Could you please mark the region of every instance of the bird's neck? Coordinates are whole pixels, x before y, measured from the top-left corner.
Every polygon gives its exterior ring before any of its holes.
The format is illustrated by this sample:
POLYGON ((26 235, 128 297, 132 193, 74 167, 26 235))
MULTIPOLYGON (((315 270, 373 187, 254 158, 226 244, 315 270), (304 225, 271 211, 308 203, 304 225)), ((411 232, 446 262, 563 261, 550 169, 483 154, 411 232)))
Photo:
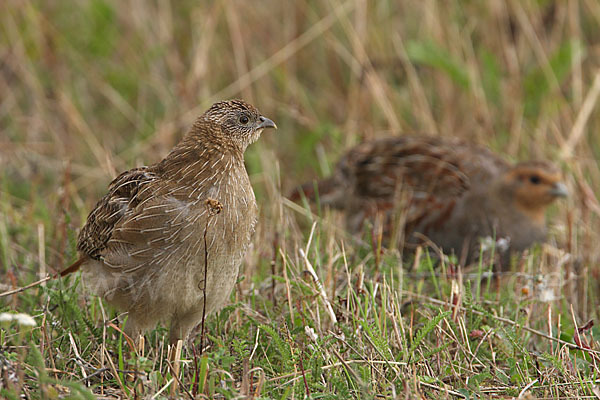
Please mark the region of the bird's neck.
POLYGON ((515 209, 525 215, 535 224, 539 226, 545 226, 545 215, 546 207, 540 206, 530 206, 525 204, 521 204, 516 198, 514 202, 515 209))
POLYGON ((182 140, 167 156, 160 164, 162 172, 183 186, 194 187, 213 184, 224 176, 241 169, 245 169, 242 151, 236 145, 214 137, 201 136, 191 131, 182 140))
POLYGON ((492 209, 500 210, 507 215, 513 215, 516 219, 519 214, 532 223, 540 227, 545 227, 545 207, 522 204, 516 196, 513 189, 509 187, 502 180, 498 180, 490 186, 490 194, 488 197, 492 204, 493 202, 492 209))

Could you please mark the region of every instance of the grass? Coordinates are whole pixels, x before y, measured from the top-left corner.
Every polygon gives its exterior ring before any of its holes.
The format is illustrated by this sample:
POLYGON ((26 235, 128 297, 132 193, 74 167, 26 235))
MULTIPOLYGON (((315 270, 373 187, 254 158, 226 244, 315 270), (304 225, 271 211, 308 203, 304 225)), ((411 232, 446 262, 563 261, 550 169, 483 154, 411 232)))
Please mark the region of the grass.
POLYGON ((119 332, 125 318, 82 289, 79 275, 49 282, 0 300, 0 311, 33 315, 36 327, 9 320, 0 324, 0 398, 59 398, 389 398, 593 398, 600 397, 598 328, 587 322, 598 320, 600 270, 598 264, 600 113, 596 112, 600 85, 598 47, 600 7, 594 0, 555 2, 546 0, 435 2, 338 0, 296 2, 170 1, 149 2, 104 0, 49 2, 7 0, 0 7, 0 292, 27 285, 75 261, 77 231, 113 176, 124 169, 157 161, 174 145, 194 119, 215 100, 240 96, 255 104, 280 127, 276 134, 266 133, 245 155, 261 211, 259 226, 227 308, 207 319, 203 354, 198 338, 171 363, 162 326, 148 334, 144 348, 133 349, 119 332), (300 182, 327 174, 342 151, 360 140, 394 134, 423 132, 483 142, 509 159, 550 158, 563 168, 573 196, 550 211, 550 240, 516 260, 511 271, 483 280, 491 266, 482 263, 465 269, 446 264, 436 267, 426 251, 412 256, 371 245, 370 231, 358 239, 343 233, 340 215, 291 204, 281 196, 300 182))

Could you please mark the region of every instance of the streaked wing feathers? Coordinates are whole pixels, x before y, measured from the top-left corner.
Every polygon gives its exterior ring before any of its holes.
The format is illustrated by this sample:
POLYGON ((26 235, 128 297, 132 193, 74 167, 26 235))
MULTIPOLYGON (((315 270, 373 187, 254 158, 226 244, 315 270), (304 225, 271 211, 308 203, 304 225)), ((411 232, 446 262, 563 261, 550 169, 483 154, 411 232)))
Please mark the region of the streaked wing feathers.
POLYGON ((108 193, 100 199, 93 210, 89 215, 86 223, 79 234, 77 246, 77 250, 94 259, 100 259, 107 245, 113 234, 115 228, 128 211, 133 209, 145 198, 150 194, 140 189, 155 181, 158 177, 146 167, 140 167, 124 172, 110 183, 108 193))
POLYGON ((354 200, 353 209, 364 208, 379 212, 392 209, 399 204, 399 195, 406 196, 409 201, 405 210, 407 230, 416 225, 434 227, 443 224, 450 214, 458 199, 469 190, 477 190, 509 166, 508 164, 485 147, 455 139, 446 139, 428 136, 401 136, 370 141, 357 145, 346 154, 337 165, 335 175, 338 187, 348 186, 352 188, 353 194, 346 193, 343 197, 350 197, 354 200))
POLYGON ((202 235, 197 232, 196 226, 202 226, 201 218, 207 218, 207 210, 199 211, 192 201, 183 201, 169 195, 159 195, 147 201, 128 212, 115 228, 112 236, 107 244, 104 259, 105 265, 126 272, 132 272, 149 265, 159 265, 165 269, 182 261, 179 257, 197 256, 190 253, 189 248, 198 251, 203 247, 201 243, 202 235))

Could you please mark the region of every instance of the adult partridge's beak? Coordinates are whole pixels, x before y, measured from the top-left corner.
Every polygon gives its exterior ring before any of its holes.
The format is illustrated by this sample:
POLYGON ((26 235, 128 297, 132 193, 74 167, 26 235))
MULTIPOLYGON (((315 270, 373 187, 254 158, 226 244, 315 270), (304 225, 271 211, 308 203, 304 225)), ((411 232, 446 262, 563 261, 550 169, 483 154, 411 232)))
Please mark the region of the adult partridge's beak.
POLYGON ((277 129, 277 127, 275 123, 270 119, 263 116, 262 116, 259 118, 261 122, 260 123, 258 126, 258 128, 272 128, 277 129))
POLYGON ((557 197, 567 197, 569 193, 567 188, 565 184, 561 182, 556 182, 558 183, 555 183, 550 191, 550 195, 557 197))

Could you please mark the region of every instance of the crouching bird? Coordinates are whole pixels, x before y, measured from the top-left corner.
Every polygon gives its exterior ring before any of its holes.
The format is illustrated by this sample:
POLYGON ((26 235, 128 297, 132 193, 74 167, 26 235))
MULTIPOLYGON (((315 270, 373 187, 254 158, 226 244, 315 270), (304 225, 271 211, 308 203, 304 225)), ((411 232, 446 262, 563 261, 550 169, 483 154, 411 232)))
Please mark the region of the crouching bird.
MULTIPOLYGON (((525 250, 536 242, 542 241, 546 235, 545 210, 556 198, 568 196, 559 169, 547 162, 531 161, 510 164, 485 147, 456 139, 422 136, 403 136, 365 142, 349 150, 338 162, 332 176, 318 182, 305 184, 291 195, 291 199, 299 199, 302 193, 312 200, 318 198, 321 203, 345 211, 348 230, 360 233, 366 220, 379 225, 385 239, 400 238, 401 244, 410 247, 426 243, 433 244, 448 254, 455 254, 464 265, 478 259, 481 239, 489 237, 497 239, 497 252, 507 257, 512 252, 525 250)), ((506 264, 507 258, 501 256, 502 263, 506 264)))
POLYGON ((236 280, 243 257, 250 244, 257 219, 257 204, 244 163, 244 153, 248 145, 256 141, 265 128, 277 128, 273 121, 263 116, 255 107, 240 100, 216 102, 197 119, 189 131, 163 160, 153 165, 134 168, 119 175, 110 185, 107 194, 95 205, 79 235, 77 246, 80 259, 62 272, 62 276, 81 268, 86 286, 120 310, 129 312, 125 330, 132 338, 152 328, 160 321, 170 322, 169 341, 173 343, 185 338, 204 315, 219 309, 228 298, 236 280))

